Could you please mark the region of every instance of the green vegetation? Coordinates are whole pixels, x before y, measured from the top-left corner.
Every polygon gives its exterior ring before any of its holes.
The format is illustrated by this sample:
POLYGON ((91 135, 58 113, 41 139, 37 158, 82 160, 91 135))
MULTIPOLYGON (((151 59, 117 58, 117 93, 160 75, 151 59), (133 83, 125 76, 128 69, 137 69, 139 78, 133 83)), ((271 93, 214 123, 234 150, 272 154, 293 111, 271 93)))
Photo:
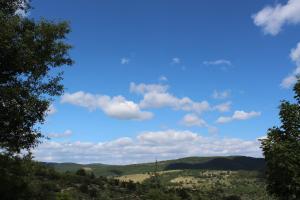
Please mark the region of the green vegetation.
POLYGON ((300 199, 300 78, 294 87, 296 103, 291 103, 287 101, 282 101, 279 114, 282 125, 279 127, 274 127, 268 130, 267 138, 262 140, 262 147, 266 161, 267 169, 268 191, 272 194, 276 195, 279 199, 286 200, 293 200, 300 199))
POLYGON ((254 199, 267 200, 273 199, 267 195, 264 176, 261 172, 253 171, 237 171, 203 170, 178 170, 147 173, 142 175, 147 178, 141 180, 140 177, 142 173, 129 176, 127 180, 119 177, 111 177, 95 176, 93 171, 89 168, 82 168, 75 172, 70 172, 60 173, 56 171, 51 167, 35 162, 30 159, 4 160, 8 157, 2 157, 0 164, 0 173, 8 173, 4 170, 11 170, 9 180, 4 180, 8 175, 0 176, 0 183, 7 182, 0 189, 1 199, 41 199, 45 200, 58 199, 73 199, 77 200, 84 199, 121 199, 136 200, 140 199, 151 200, 163 199, 177 200, 216 200, 235 199, 250 200, 254 199), (134 178, 140 179, 138 181, 134 178))
MULTIPOLYGON (((264 159, 260 158, 255 158, 240 156, 229 156, 227 157, 190 157, 173 160, 161 161, 157 163, 157 170, 160 171, 170 170, 191 169, 201 169, 224 170, 264 170, 265 164, 264 159)), ((128 165, 113 165, 93 164, 83 165, 72 163, 45 163, 46 165, 54 167, 57 171, 62 172, 75 172, 83 167, 87 167, 92 169, 96 176, 119 176, 123 175, 145 173, 154 171, 156 167, 156 163, 154 162, 152 163, 148 163, 128 165)))
POLYGON ((0 0, 0 75, 0 148, 10 156, 25 150, 29 150, 37 145, 42 137, 42 135, 36 124, 44 122, 45 115, 51 101, 51 97, 61 95, 63 91, 63 86, 60 82, 62 78, 61 73, 58 68, 64 65, 71 65, 72 61, 68 55, 68 51, 71 47, 63 41, 70 30, 68 24, 65 22, 54 23, 46 20, 36 21, 23 16, 17 15, 16 12, 22 10, 26 13, 30 6, 23 0, 0 0), (56 73, 51 69, 55 69, 56 73))

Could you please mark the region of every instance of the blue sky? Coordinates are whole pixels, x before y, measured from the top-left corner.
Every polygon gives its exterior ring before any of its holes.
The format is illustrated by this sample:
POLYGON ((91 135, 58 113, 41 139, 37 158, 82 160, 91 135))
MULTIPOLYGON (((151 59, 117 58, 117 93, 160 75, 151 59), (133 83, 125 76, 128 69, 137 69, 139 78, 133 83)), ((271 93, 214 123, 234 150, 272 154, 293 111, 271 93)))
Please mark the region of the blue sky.
POLYGON ((65 67, 64 84, 66 88, 65 95, 57 98, 53 103, 51 111, 40 129, 52 139, 45 142, 35 150, 36 159, 45 161, 89 163, 94 162, 125 164, 188 156, 235 155, 261 156, 257 139, 265 135, 268 128, 278 124, 278 106, 281 99, 292 99, 293 94, 291 88, 296 74, 300 72, 300 47, 299 43, 300 0, 278 1, 271 0, 225 1, 209 0, 195 1, 170 0, 138 1, 107 0, 73 1, 49 0, 39 1, 33 0, 33 9, 28 16, 38 19, 42 17, 55 21, 64 19, 70 22, 72 31, 66 40, 74 46, 70 53, 76 63, 71 67, 65 67))

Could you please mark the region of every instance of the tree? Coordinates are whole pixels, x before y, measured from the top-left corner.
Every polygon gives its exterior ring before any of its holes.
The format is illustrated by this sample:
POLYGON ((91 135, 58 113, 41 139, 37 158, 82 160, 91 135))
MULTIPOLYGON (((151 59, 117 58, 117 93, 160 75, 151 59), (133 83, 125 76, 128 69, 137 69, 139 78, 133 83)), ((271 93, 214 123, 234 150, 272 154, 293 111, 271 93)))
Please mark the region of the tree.
POLYGON ((292 103, 287 101, 281 101, 280 110, 279 114, 282 126, 278 127, 269 128, 267 135, 267 139, 262 139, 262 149, 265 157, 266 163, 267 188, 270 193, 282 200, 289 200, 300 199, 300 80, 294 85, 295 98, 296 102, 292 103))
POLYGON ((76 171, 76 175, 82 176, 86 176, 87 174, 85 169, 81 168, 80 169, 76 171))
POLYGON ((55 22, 44 20, 37 21, 24 15, 19 15, 20 11, 26 14, 30 8, 28 0, 0 0, 0 100, 0 149, 11 156, 19 153, 23 150, 29 150, 37 145, 43 136, 36 125, 43 123, 46 114, 51 101, 54 96, 61 95, 63 91, 63 85, 60 83, 62 79, 62 71, 57 68, 66 65, 71 65, 72 61, 68 54, 68 50, 72 47, 63 40, 70 31, 69 26, 67 22, 55 22))

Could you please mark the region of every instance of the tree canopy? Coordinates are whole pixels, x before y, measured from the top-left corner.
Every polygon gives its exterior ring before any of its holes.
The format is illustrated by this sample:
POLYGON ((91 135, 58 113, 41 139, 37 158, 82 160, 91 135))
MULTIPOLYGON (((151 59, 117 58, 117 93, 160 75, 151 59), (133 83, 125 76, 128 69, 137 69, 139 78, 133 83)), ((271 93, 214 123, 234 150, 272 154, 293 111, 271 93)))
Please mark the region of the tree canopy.
POLYGON ((292 200, 300 198, 300 79, 294 86, 295 97, 296 103, 285 101, 281 102, 279 115, 281 122, 281 127, 275 127, 268 129, 267 138, 262 140, 262 147, 267 166, 267 172, 266 170, 268 185, 268 191, 272 194, 283 200, 292 200))
POLYGON ((57 95, 61 95, 63 91, 62 78, 62 71, 56 69, 65 65, 72 65, 72 61, 68 53, 71 46, 65 42, 66 35, 71 31, 67 22, 58 22, 48 21, 44 19, 37 21, 31 18, 26 15, 30 8, 29 3, 25 0, 0 0, 0 101, 0 148, 6 152, 12 154, 19 153, 23 150, 29 150, 37 145, 42 135, 36 125, 43 122, 52 98, 57 95), (18 14, 22 11, 23 15, 18 14))

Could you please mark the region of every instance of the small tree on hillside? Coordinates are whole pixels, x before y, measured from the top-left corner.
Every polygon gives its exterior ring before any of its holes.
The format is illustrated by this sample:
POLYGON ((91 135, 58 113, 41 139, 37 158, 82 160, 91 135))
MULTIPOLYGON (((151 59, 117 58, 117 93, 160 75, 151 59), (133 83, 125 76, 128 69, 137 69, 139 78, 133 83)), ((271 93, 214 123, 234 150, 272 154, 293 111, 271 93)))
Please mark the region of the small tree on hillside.
POLYGON ((268 185, 267 188, 269 192, 277 197, 281 200, 293 200, 300 199, 300 81, 299 79, 294 88, 296 102, 292 103, 287 101, 282 101, 280 107, 280 112, 279 114, 282 125, 279 127, 275 127, 268 129, 267 138, 262 140, 262 149, 265 157, 267 170, 266 168, 267 181, 268 185))

